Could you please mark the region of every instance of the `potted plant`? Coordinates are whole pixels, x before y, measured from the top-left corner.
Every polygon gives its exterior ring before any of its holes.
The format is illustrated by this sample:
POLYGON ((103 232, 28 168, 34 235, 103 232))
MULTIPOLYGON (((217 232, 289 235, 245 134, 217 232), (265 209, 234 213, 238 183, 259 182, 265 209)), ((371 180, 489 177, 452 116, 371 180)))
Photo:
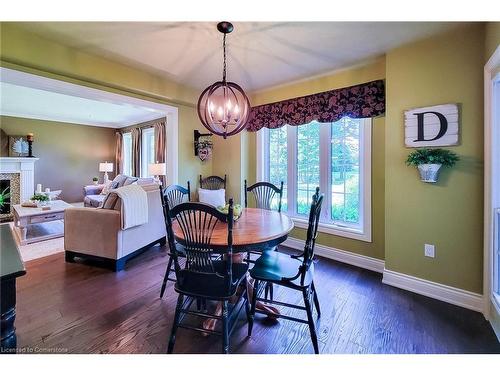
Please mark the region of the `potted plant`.
POLYGON ((30 199, 36 203, 38 207, 45 206, 48 204, 49 200, 49 196, 43 193, 35 193, 30 199))
POLYGON ((98 185, 98 181, 99 181, 98 177, 93 177, 92 180, 94 185, 98 185))
POLYGON ((10 188, 8 185, 0 194, 0 210, 2 210, 3 212, 4 207, 10 204, 8 200, 10 197, 10 188))
POLYGON ((433 183, 437 182, 438 177, 441 166, 452 167, 460 158, 453 152, 448 150, 436 148, 437 149, 421 148, 423 149, 418 149, 410 153, 407 158, 406 163, 409 166, 414 166, 418 168, 422 182, 433 183))

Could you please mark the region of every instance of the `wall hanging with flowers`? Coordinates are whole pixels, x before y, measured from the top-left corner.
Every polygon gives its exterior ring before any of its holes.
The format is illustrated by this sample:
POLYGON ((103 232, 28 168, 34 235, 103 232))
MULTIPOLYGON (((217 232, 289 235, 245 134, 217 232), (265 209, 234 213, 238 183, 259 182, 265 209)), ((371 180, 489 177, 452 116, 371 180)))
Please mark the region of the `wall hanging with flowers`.
POLYGON ((212 134, 208 133, 202 134, 198 130, 194 130, 194 150, 195 156, 198 156, 201 161, 205 161, 210 159, 212 155, 213 143, 211 138, 212 134))

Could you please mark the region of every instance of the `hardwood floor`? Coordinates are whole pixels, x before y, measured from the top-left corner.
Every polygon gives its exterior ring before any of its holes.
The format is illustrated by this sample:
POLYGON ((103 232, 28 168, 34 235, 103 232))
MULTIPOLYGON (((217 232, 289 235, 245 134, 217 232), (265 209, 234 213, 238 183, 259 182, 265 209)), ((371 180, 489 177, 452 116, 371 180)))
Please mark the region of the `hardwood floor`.
MULTIPOLYGON (((18 279, 17 323, 18 347, 37 347, 40 352, 103 353, 165 353, 177 296, 169 282, 163 301, 159 297, 161 283, 168 258, 163 248, 156 246, 127 263, 125 271, 117 273, 87 265, 64 263, 64 254, 57 254, 27 263, 27 276, 18 279)), ((381 275, 320 257, 316 267, 316 283, 321 304, 322 315, 318 323, 318 334, 321 353, 500 353, 500 346, 490 326, 481 314, 382 284, 381 275)), ((258 315, 252 337, 247 339, 246 318, 241 314, 239 324, 231 337, 231 353, 313 353, 307 325, 286 321, 272 322, 258 315)), ((200 333, 179 329, 174 353, 219 353, 221 342, 218 336, 203 337, 200 333)), ((302 297, 299 293, 275 287, 275 299, 298 302, 302 297)))

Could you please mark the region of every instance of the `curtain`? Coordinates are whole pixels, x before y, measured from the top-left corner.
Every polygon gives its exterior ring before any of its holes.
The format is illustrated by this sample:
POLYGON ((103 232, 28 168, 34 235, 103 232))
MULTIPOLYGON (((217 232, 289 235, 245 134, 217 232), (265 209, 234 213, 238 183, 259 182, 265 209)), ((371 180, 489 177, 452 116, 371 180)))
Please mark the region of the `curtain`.
POLYGON ((132 146, 132 175, 136 177, 140 177, 141 165, 141 149, 142 133, 141 128, 135 128, 131 130, 132 146))
POLYGON ((118 132, 115 132, 116 145, 115 152, 115 158, 116 174, 123 174, 123 137, 121 132, 117 131, 118 132))
MULTIPOLYGON (((166 163, 166 121, 161 121, 153 125, 154 129, 154 135, 155 143, 154 147, 155 157, 155 163, 166 163)), ((162 186, 166 186, 166 176, 159 176, 162 183, 162 186)))
POLYGON ((251 108, 249 119, 246 127, 248 131, 257 131, 265 127, 273 129, 288 125, 296 126, 309 123, 314 120, 323 123, 335 122, 343 117, 360 118, 369 118, 385 114, 385 85, 383 79, 358 85, 329 91, 258 106, 251 108))

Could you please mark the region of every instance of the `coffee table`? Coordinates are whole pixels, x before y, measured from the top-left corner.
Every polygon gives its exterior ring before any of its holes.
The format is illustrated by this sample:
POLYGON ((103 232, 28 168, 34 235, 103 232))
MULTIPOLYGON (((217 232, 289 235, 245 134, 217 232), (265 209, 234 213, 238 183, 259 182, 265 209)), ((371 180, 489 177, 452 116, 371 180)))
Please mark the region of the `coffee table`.
POLYGON ((60 237, 64 236, 64 226, 62 220, 64 220, 64 211, 73 206, 61 200, 49 201, 50 210, 42 210, 42 208, 23 207, 19 204, 13 206, 15 230, 14 231, 18 237, 21 245, 43 241, 48 239, 60 237), (43 223, 56 222, 59 221, 59 224, 49 225, 43 223))

